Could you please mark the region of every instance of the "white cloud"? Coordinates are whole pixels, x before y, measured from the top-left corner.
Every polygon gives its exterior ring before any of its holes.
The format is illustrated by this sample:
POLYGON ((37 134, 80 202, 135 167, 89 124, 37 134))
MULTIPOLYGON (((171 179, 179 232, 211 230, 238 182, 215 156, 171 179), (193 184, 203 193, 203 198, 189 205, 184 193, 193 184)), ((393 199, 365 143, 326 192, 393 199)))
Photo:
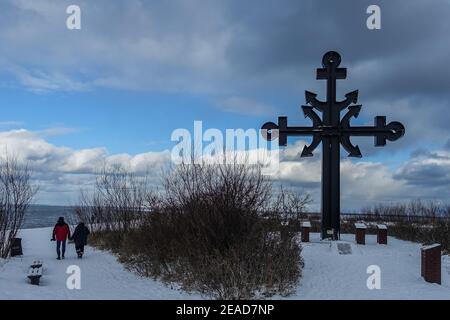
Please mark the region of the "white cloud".
MULTIPOLYGON (((171 163, 171 151, 141 153, 136 155, 122 154, 109 154, 106 148, 74 149, 51 144, 39 133, 22 129, 0 132, 0 151, 16 156, 20 160, 28 162, 34 170, 36 182, 42 187, 37 201, 58 204, 76 204, 79 189, 88 189, 92 186, 95 174, 106 164, 120 164, 137 173, 150 172, 153 183, 157 184, 162 169, 171 163)), ((354 162, 344 158, 341 162, 341 206, 343 210, 356 209, 379 202, 407 201, 414 198, 447 200, 450 196, 448 188, 450 181, 450 152, 443 150, 432 152, 425 152, 414 156, 395 170, 381 163, 366 161, 354 162)), ((285 148, 280 165, 280 174, 276 179, 285 185, 311 193, 315 201, 312 207, 319 211, 320 205, 321 161, 320 149, 313 158, 300 158, 299 153, 305 142, 300 141, 285 148)))
MULTIPOLYGON (((341 159, 341 206, 342 210, 351 209, 358 209, 379 202, 387 203, 408 201, 412 199, 436 199, 447 202, 450 197, 450 151, 438 150, 434 152, 425 152, 418 156, 414 156, 406 161, 397 168, 391 168, 382 163, 367 161, 352 161, 348 159, 341 159)), ((320 150, 317 150, 313 158, 300 158, 299 152, 304 145, 304 141, 297 141, 297 143, 289 146, 285 150, 283 160, 280 165, 280 181, 295 188, 305 190, 313 195, 315 202, 313 206, 316 210, 320 210, 321 158, 320 150)))
POLYGON ((35 93, 44 93, 52 91, 84 91, 88 90, 88 84, 80 82, 69 76, 58 72, 48 73, 41 71, 29 72, 25 70, 19 68, 10 69, 24 87, 35 93))
POLYGON ((109 155, 106 148, 100 148, 81 149, 77 150, 65 147, 58 147, 44 140, 47 135, 42 135, 41 131, 33 132, 23 129, 3 132, 0 132, 0 148, 7 153, 17 156, 19 160, 30 163, 37 170, 65 173, 86 173, 90 174, 94 173, 105 163, 119 163, 127 166, 134 171, 145 171, 145 166, 159 166, 170 160, 170 154, 168 151, 162 152, 152 152, 140 154, 133 156, 127 154, 109 155))
MULTIPOLYGON (((40 132, 33 132, 22 129, 0 132, 0 149, 3 154, 9 154, 15 156, 21 161, 28 163, 35 173, 36 182, 41 186, 38 201, 43 202, 48 201, 54 203, 73 203, 77 198, 78 191, 93 182, 93 176, 106 164, 119 163, 136 172, 144 172, 153 170, 157 174, 162 167, 170 161, 170 152, 152 152, 135 155, 122 154, 118 155, 110 155, 104 147, 77 150, 66 147, 56 146, 48 142, 40 132)), ((156 182, 158 175, 152 175, 156 182)))

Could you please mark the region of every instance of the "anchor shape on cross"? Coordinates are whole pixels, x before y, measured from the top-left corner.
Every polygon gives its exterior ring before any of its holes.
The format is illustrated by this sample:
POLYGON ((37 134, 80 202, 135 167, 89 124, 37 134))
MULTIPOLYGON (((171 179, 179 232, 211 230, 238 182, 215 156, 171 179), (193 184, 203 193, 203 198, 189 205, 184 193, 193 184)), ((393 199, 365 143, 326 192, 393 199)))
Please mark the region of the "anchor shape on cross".
POLYGON ((312 142, 304 147, 300 157, 313 157, 313 152, 321 142, 323 147, 322 178, 322 238, 339 238, 340 226, 340 144, 347 152, 350 157, 362 157, 359 146, 351 144, 350 136, 374 136, 375 146, 385 146, 387 140, 394 141, 402 137, 405 133, 405 127, 397 121, 386 124, 386 116, 375 116, 374 126, 350 126, 350 118, 358 118, 362 105, 356 105, 358 98, 358 90, 346 93, 344 101, 336 101, 336 79, 346 79, 347 73, 347 68, 339 68, 341 57, 336 51, 330 51, 323 56, 322 63, 323 68, 317 68, 317 80, 327 80, 327 101, 323 102, 317 99, 317 94, 305 90, 306 105, 302 106, 303 114, 312 121, 312 126, 308 127, 296 126, 288 126, 287 117, 278 117, 278 125, 270 121, 262 126, 263 136, 268 140, 279 139, 279 146, 287 146, 287 136, 312 136, 312 142), (347 108, 347 113, 341 118, 341 112, 347 108), (314 109, 322 113, 321 119, 314 109))

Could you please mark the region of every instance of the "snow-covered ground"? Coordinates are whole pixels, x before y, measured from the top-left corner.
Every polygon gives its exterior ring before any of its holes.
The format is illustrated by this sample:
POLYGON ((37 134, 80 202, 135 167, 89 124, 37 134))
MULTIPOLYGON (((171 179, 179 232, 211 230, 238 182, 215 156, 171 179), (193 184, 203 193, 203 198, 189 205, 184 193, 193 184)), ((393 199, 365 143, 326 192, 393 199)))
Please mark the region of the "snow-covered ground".
POLYGON ((400 240, 389 237, 387 246, 377 244, 375 235, 366 235, 366 245, 356 245, 355 236, 350 234, 341 236, 341 243, 347 243, 351 245, 352 253, 347 255, 338 254, 337 243, 321 242, 319 234, 312 234, 310 243, 304 243, 303 256, 306 263, 297 293, 287 298, 292 299, 423 299, 450 299, 450 256, 442 256, 442 285, 426 283, 421 276, 421 267, 420 244, 400 240), (367 280, 371 274, 367 274, 367 268, 372 265, 379 266, 381 273, 381 289, 368 290, 367 280))
MULTIPOLYGON (((305 269, 296 293, 288 297, 288 299, 450 299, 450 257, 446 256, 442 257, 442 286, 427 283, 420 277, 420 248, 419 244, 389 238, 388 246, 377 245, 375 236, 367 236, 365 246, 355 245, 353 235, 343 235, 341 243, 350 243, 352 253, 345 255, 338 254, 337 243, 321 242, 318 234, 311 234, 311 243, 304 244, 303 256, 305 261, 305 269), (378 265, 381 271, 381 290, 369 290, 366 284, 368 276, 366 268, 371 265, 378 265)), ((82 260, 77 260, 73 244, 68 245, 66 259, 61 261, 55 259, 55 244, 50 242, 51 228, 23 230, 21 234, 23 241, 24 256, 20 258, 13 258, 6 262, 0 262, 0 299, 200 299, 200 295, 193 295, 169 288, 158 281, 139 277, 125 270, 112 254, 88 247, 85 256, 82 260), (44 260, 44 274, 40 286, 31 286, 25 277, 30 263, 37 258, 44 260), (78 265, 81 269, 82 290, 69 290, 66 286, 67 277, 66 270, 69 265, 78 265)))
POLYGON ((66 259, 60 261, 56 260, 55 242, 50 242, 52 228, 22 230, 18 237, 22 237, 23 257, 11 259, 6 263, 0 261, 0 299, 57 299, 61 300, 72 299, 115 299, 197 299, 201 297, 171 289, 160 282, 138 276, 124 269, 114 256, 107 252, 96 250, 90 247, 85 247, 85 256, 80 261, 76 256, 74 244, 68 244, 66 251, 66 259), (44 271, 40 286, 30 285, 26 276, 29 266, 36 258, 44 261, 44 271), (69 265, 79 265, 81 272, 81 290, 67 290, 66 282, 70 274, 65 274, 69 265))

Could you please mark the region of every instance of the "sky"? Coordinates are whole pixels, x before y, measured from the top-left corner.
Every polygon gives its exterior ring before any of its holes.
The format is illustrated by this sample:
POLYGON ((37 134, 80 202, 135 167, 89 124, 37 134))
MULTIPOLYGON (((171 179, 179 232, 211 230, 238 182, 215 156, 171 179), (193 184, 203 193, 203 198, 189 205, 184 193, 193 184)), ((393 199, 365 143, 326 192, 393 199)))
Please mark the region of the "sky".
MULTIPOLYGON (((267 121, 275 121, 279 115, 288 116, 290 125, 310 125, 299 107, 305 103, 304 90, 316 92, 324 100, 325 82, 315 80, 316 68, 320 67, 323 54, 332 49, 342 55, 342 66, 347 68, 347 79, 338 81, 338 98, 358 88, 362 112, 351 124, 372 125, 374 116, 386 115, 388 121, 401 121, 407 129, 404 138, 376 149, 371 138, 353 139, 363 153, 363 159, 350 159, 342 152, 341 175, 342 209, 351 210, 378 203, 402 202, 416 199, 448 201, 450 194, 450 63, 450 1, 399 1, 253 0, 249 1, 165 0, 144 1, 140 0, 1 0, 0 7, 0 147, 2 154, 13 154, 30 164, 35 173, 33 181, 41 187, 35 203, 59 205, 76 203, 80 190, 92 186, 93 176, 104 163, 118 162, 137 172, 151 169, 156 179, 158 169, 170 161, 170 153, 175 143, 171 139, 172 132, 180 127, 192 130, 196 120, 203 121, 203 127, 224 130, 229 128, 258 129, 267 121), (81 8, 81 30, 68 30, 66 8, 73 3, 81 8), (366 25, 368 5, 377 4, 381 10, 381 30, 369 30, 366 25)), ((284 154, 279 180, 284 185, 313 194, 315 207, 320 204, 320 147, 313 158, 299 158, 304 141, 291 138, 284 154)))

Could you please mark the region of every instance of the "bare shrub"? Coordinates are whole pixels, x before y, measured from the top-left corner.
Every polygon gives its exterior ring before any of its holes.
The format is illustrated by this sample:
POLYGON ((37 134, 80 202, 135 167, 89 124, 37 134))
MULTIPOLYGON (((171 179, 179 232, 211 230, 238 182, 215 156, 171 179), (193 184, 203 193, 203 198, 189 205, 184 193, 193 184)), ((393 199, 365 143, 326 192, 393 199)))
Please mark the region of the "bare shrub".
POLYGON ((142 225, 124 239, 121 250, 121 261, 125 262, 129 268, 145 276, 159 277, 166 281, 180 283, 184 289, 197 291, 205 295, 221 299, 246 299, 289 293, 296 285, 301 274, 302 262, 300 254, 301 248, 295 238, 295 233, 289 232, 282 237, 274 231, 273 221, 263 218, 262 213, 271 203, 271 184, 261 173, 260 168, 243 165, 210 165, 182 164, 163 177, 163 187, 164 191, 154 207, 151 214, 146 216, 142 225))
POLYGON ((272 202, 268 212, 275 212, 275 218, 281 219, 282 225, 292 225, 298 228, 299 224, 302 219, 307 219, 308 215, 307 211, 308 207, 312 202, 310 194, 303 192, 297 192, 293 190, 285 188, 281 185, 279 191, 272 202))
POLYGON ((78 220, 84 222, 89 225, 91 230, 119 231, 125 233, 135 226, 140 220, 143 214, 148 213, 148 198, 151 193, 148 181, 148 174, 138 175, 131 172, 123 167, 116 165, 111 166, 104 166, 101 171, 97 174, 93 193, 89 193, 82 191, 80 196, 79 205, 74 208, 74 213, 78 220))
POLYGON ((390 219, 394 220, 429 221, 443 217, 448 216, 448 206, 436 201, 431 200, 427 201, 418 199, 405 203, 381 204, 376 204, 370 207, 363 208, 361 211, 361 216, 367 216, 367 218, 376 218, 385 220, 390 219))
POLYGON ((425 244, 440 243, 445 251, 450 251, 450 206, 436 201, 414 200, 408 203, 387 205, 383 204, 379 204, 372 207, 363 209, 361 215, 352 219, 347 219, 346 223, 342 227, 343 232, 353 232, 354 228, 352 224, 355 220, 363 217, 365 221, 379 221, 390 222, 389 229, 389 234, 401 239, 425 244))
POLYGON ((13 240, 22 226, 27 209, 38 189, 32 186, 31 181, 31 171, 28 166, 22 165, 14 158, 9 156, 0 160, 0 258, 7 258, 11 248, 13 240))

